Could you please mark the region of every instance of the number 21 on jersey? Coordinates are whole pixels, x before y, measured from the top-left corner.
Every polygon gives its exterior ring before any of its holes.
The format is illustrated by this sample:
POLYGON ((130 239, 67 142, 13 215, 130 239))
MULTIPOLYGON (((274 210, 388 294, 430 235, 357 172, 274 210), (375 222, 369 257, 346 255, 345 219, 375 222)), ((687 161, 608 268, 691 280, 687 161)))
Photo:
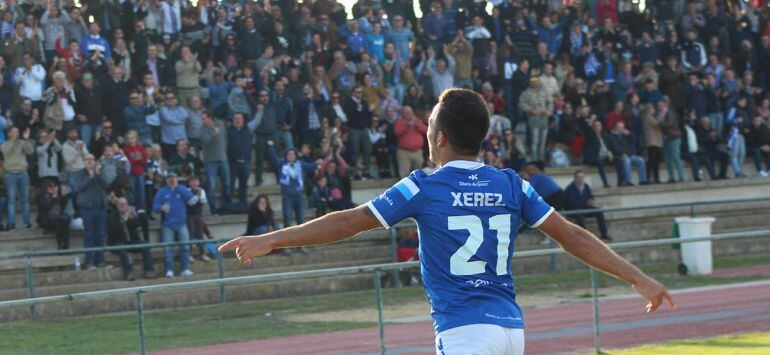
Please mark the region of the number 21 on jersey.
MULTIPOLYGON (((482 222, 478 216, 472 215, 467 215, 463 216, 452 216, 448 217, 448 230, 465 230, 469 231, 469 236, 465 244, 458 249, 450 258, 450 272, 455 275, 461 276, 481 274, 484 273, 487 262, 482 260, 469 261, 478 251, 484 240, 484 230, 482 222)), ((497 257, 495 270, 498 276, 508 275, 509 271, 507 265, 510 241, 510 214, 493 215, 489 220, 489 229, 497 232, 497 257)))

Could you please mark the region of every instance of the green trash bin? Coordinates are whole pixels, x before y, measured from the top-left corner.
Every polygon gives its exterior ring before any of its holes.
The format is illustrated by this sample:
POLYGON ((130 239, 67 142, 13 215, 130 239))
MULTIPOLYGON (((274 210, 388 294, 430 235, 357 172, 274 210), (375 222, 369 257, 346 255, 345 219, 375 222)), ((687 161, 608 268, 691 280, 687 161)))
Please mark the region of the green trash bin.
MULTIPOLYGON (((680 238, 679 231, 679 225, 678 225, 675 220, 672 225, 671 239, 672 238, 680 238)), ((672 249, 676 250, 680 250, 681 248, 681 244, 677 243, 671 245, 672 249)))
MULTIPOLYGON (((679 227, 678 223, 675 220, 672 225, 671 238, 680 238, 679 227)), ((687 276, 688 270, 686 265, 680 261, 677 267, 677 273, 682 276, 687 276)), ((673 243, 675 244, 671 244, 671 248, 674 250, 681 250, 681 244, 677 243, 673 243)), ((679 252, 678 255, 682 255, 679 252)))

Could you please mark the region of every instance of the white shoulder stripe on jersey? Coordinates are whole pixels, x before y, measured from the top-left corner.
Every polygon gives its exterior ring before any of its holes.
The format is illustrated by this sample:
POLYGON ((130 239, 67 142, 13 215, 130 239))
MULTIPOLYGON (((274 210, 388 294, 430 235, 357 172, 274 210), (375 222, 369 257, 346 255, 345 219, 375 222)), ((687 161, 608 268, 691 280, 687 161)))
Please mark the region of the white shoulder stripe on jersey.
POLYGON ((407 177, 398 182, 400 183, 398 184, 402 184, 408 188, 408 189, 412 194, 412 196, 416 195, 420 190, 412 180, 407 177))
POLYGON ((370 200, 366 204, 367 206, 372 212, 384 228, 388 229, 392 228, 390 226, 385 220, 377 209, 370 200))
POLYGON ((522 191, 528 198, 532 196, 531 195, 534 190, 528 181, 522 179, 522 186, 521 184, 522 191))
POLYGON ((553 207, 551 207, 548 212, 543 215, 539 220, 529 227, 533 228, 536 228, 540 226, 555 210, 553 207))

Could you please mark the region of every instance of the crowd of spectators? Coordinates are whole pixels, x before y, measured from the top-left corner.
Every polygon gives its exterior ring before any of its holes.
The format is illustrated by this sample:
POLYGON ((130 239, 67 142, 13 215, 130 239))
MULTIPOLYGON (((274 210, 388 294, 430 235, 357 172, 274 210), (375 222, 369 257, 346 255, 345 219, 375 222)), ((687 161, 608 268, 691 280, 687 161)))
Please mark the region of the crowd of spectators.
MULTIPOLYGON (((647 1, 644 8, 631 0, 495 0, 490 2, 473 0, 360 0, 349 9, 334 0, 297 1, 123 0, 3 0, 0 31, 0 125, 5 211, 0 223, 5 229, 17 228, 16 203, 20 203, 24 227, 31 228, 29 191, 37 191, 38 226, 56 232, 59 248, 68 247, 68 236, 59 226, 82 220, 87 246, 100 246, 112 229, 123 235, 107 240, 116 243, 147 239, 141 231, 146 220, 162 217, 163 241, 202 237, 206 228, 200 217, 206 203, 211 213, 249 213, 249 233, 277 229, 266 195, 248 205, 247 186, 261 186, 270 173, 280 185, 284 224, 301 223, 309 206, 319 214, 351 206, 351 180, 400 177, 426 165, 426 122, 437 96, 446 88, 467 87, 482 93, 493 116, 480 158, 487 164, 521 170, 528 160, 554 166, 585 164, 598 167, 604 187, 610 186, 604 166, 614 164, 620 186, 661 182, 659 164, 665 162, 669 182, 685 181, 685 160, 692 169, 691 180, 728 178, 728 166, 736 178, 744 177, 744 158, 749 157, 762 177, 770 170, 770 8, 765 0, 647 1)), ((102 263, 103 255, 96 253, 85 256, 88 268, 102 263)), ((182 248, 182 274, 188 274, 189 248, 182 248)), ((166 273, 173 275, 172 253, 167 249, 166 273)))

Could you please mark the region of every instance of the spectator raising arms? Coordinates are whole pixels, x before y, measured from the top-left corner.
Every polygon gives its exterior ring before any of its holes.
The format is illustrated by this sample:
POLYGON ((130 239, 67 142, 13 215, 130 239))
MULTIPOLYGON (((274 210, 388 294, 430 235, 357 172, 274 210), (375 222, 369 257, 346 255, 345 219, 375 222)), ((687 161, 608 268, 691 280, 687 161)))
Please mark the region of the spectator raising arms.
MULTIPOLYGON (((279 158, 275 150, 274 143, 269 140, 269 156, 274 166, 278 167, 278 181, 281 187, 284 227, 292 226, 292 219, 298 225, 303 223, 305 215, 305 208, 303 194, 305 177, 312 175, 320 164, 320 160, 315 163, 307 163, 297 158, 297 151, 292 148, 287 149, 283 159, 279 158)), ((306 252, 305 248, 300 251, 306 252)))

